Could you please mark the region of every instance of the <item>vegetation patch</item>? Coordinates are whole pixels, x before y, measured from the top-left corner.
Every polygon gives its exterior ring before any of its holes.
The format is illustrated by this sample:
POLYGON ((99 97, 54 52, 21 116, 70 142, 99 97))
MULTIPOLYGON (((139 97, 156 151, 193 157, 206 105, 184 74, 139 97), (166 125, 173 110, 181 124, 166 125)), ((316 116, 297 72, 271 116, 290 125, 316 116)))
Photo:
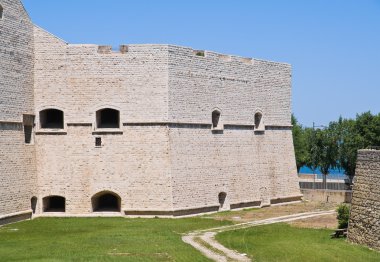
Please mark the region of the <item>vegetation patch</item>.
POLYGON ((31 221, 27 221, 0 227, 0 261, 7 261, 210 261, 199 252, 186 243, 182 242, 181 236, 186 232, 231 224, 227 221, 219 221, 208 219, 195 218, 177 219, 137 219, 115 218, 39 218, 31 221))
POLYGON ((373 146, 380 146, 380 114, 372 114, 371 111, 356 115, 356 119, 345 119, 341 117, 336 121, 330 122, 328 126, 304 127, 298 123, 296 117, 292 114, 293 137, 298 174, 301 167, 306 166, 314 170, 320 169, 322 174, 326 176, 329 174, 329 170, 337 168, 341 170, 352 180, 355 175, 356 164, 357 160, 357 153, 359 149, 371 148, 373 146))
POLYGON ((216 239, 222 244, 230 249, 237 250, 241 253, 245 253, 256 261, 280 261, 284 262, 311 261, 331 261, 362 262, 380 261, 380 253, 361 246, 351 244, 343 239, 331 239, 330 234, 334 231, 326 229, 314 229, 296 228, 284 223, 275 224, 225 232, 216 235, 216 239))
POLYGON ((350 206, 346 204, 340 204, 338 208, 337 209, 338 217, 337 215, 338 223, 338 227, 339 229, 343 229, 348 228, 349 219, 350 211, 350 206))

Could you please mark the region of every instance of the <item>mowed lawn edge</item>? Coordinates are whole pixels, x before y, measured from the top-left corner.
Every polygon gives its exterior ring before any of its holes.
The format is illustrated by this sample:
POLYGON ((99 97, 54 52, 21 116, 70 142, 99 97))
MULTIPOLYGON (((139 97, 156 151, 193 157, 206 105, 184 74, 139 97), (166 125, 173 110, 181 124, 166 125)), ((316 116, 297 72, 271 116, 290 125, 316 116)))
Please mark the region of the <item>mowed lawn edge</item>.
POLYGON ((181 240, 181 235, 190 231, 228 225, 232 222, 195 217, 197 218, 166 219, 142 218, 131 219, 127 218, 40 218, 33 220, 21 222, 0 227, 0 261, 210 261, 198 251, 181 240))
POLYGON ((240 253, 245 253, 255 261, 290 261, 294 262, 301 261, 344 261, 361 262, 380 261, 380 252, 374 251, 362 246, 352 244, 342 238, 338 239, 331 239, 330 234, 334 231, 327 229, 320 229, 298 228, 285 223, 276 224, 253 227, 249 228, 223 232, 216 235, 216 240, 228 248, 238 251, 240 253))

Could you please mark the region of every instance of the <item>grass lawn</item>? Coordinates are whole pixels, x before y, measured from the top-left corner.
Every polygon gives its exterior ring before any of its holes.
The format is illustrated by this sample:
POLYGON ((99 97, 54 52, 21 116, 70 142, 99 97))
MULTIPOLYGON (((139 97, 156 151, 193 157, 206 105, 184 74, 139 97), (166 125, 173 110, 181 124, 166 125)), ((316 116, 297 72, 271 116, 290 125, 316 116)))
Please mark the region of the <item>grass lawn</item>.
POLYGON ((241 253, 245 253, 256 261, 279 261, 283 262, 288 261, 344 261, 361 262, 380 261, 380 253, 367 249, 367 248, 347 243, 344 238, 338 239, 331 239, 329 235, 333 230, 319 229, 309 229, 292 227, 286 223, 277 224, 262 226, 220 233, 215 237, 218 241, 227 247, 238 251, 241 253))
POLYGON ((173 219, 137 219, 115 218, 42 218, 0 227, 0 261, 210 261, 190 246, 182 242, 180 234, 193 230, 225 225, 231 222, 199 218, 173 219))

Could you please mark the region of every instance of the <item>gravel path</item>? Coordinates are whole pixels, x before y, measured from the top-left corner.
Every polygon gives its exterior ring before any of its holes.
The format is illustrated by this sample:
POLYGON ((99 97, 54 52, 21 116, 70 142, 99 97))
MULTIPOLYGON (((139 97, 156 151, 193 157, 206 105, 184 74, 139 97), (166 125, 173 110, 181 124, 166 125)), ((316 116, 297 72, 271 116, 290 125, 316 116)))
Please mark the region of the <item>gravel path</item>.
POLYGON ((229 249, 225 247, 219 243, 215 240, 215 235, 218 233, 232 230, 241 229, 247 228, 255 226, 271 224, 283 222, 288 222, 303 219, 327 215, 333 214, 335 213, 334 209, 329 211, 307 212, 284 216, 249 222, 238 224, 196 231, 190 233, 182 237, 183 241, 191 245, 198 250, 207 257, 215 261, 220 262, 240 261, 245 262, 251 261, 245 254, 241 254, 235 251, 229 249))

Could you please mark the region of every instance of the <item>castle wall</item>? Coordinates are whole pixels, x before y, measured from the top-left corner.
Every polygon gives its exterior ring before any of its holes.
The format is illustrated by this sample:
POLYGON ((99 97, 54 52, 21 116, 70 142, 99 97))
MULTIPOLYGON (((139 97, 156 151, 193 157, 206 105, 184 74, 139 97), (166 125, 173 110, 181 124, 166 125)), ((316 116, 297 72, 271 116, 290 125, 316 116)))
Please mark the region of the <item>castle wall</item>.
MULTIPOLYGON (((122 46, 120 51, 113 51, 110 47, 93 45, 71 45, 35 26, 35 79, 37 164, 39 199, 51 196, 62 196, 66 198, 66 214, 87 214, 92 212, 91 197, 101 191, 112 191, 121 198, 121 209, 127 215, 181 215, 220 210, 219 193, 226 192, 225 208, 234 208, 266 205, 300 199, 290 122, 291 70, 290 65, 228 56, 207 52, 202 56, 197 56, 192 49, 165 45, 136 45, 122 46), (96 129, 96 111, 103 108, 113 108, 120 112, 120 128, 109 130, 96 129), (38 112, 50 108, 58 109, 64 112, 64 127, 59 130, 44 129, 38 112), (221 121, 224 127, 216 132, 211 130, 211 111, 217 107, 221 112, 221 121), (254 125, 254 114, 261 111, 266 128, 258 133, 254 125), (102 146, 96 146, 95 138, 102 138, 102 146)), ((39 204, 38 211, 43 213, 43 207, 39 204)))
MULTIPOLYGON (((37 163, 39 183, 39 199, 49 196, 58 195, 66 198, 66 212, 72 214, 84 214, 92 212, 91 197, 100 191, 110 191, 117 194, 121 199, 121 209, 130 212, 149 210, 172 210, 171 184, 168 153, 168 135, 167 126, 159 124, 167 120, 167 47, 159 45, 130 45, 125 53, 115 52, 107 48, 94 45, 69 45, 36 26, 35 30, 36 62, 35 90, 36 112, 48 108, 56 108, 64 111, 64 130, 47 130, 41 128, 38 113, 36 118, 37 126, 36 144, 37 148, 37 163), (109 107, 120 111, 120 126, 117 130, 101 130, 96 128, 96 110, 109 107), (95 146, 95 137, 102 138, 102 147, 95 146)), ((38 212, 42 212, 41 205, 38 212)))
POLYGON ((355 178, 353 189, 353 195, 350 216, 348 235, 348 239, 354 243, 366 245, 372 248, 380 250, 380 243, 379 239, 380 231, 380 162, 380 150, 359 150, 355 178))
POLYGON ((202 206, 214 207, 219 205, 218 200, 218 193, 226 192, 231 209, 247 206, 256 206, 274 204, 281 202, 300 200, 300 194, 294 161, 292 157, 293 147, 291 130, 266 130, 264 134, 257 134, 249 127, 225 126, 223 133, 213 134, 209 125, 184 125, 176 124, 170 126, 170 148, 171 172, 173 179, 173 201, 175 209, 196 208, 202 206))
POLYGON ((0 30, 1 34, 0 41, 0 62, 0 83, 1 87, 0 106, 0 120, 5 121, 18 122, 22 122, 22 114, 33 114, 34 110, 33 95, 33 32, 32 30, 33 26, 28 16, 19 0, 0 0, 0 4, 4 10, 3 19, 0 20, 0 30))
POLYGON ((226 193, 228 204, 233 208, 266 205, 301 199, 297 175, 290 122, 291 116, 291 70, 290 65, 222 55, 206 51, 203 56, 196 55, 197 51, 187 48, 170 46, 169 53, 169 120, 175 123, 170 126, 170 150, 173 181, 173 200, 175 209, 195 208, 201 206, 208 206, 212 212, 219 206, 218 194, 222 192, 226 193), (216 108, 221 111, 220 121, 225 130, 211 131, 211 113, 216 108), (254 125, 254 114, 259 111, 263 113, 263 121, 266 127, 265 132, 256 132, 254 125))
POLYGON ((287 64, 271 62, 218 54, 213 52, 205 51, 204 56, 197 56, 195 51, 189 48, 169 46, 169 120, 174 122, 197 123, 209 123, 212 110, 216 107, 222 111, 222 121, 229 124, 250 125, 254 124, 254 115, 257 110, 264 111, 264 125, 291 126, 291 67, 287 64))
POLYGON ((33 91, 33 30, 32 24, 20 1, 16 0, 0 0, 0 4, 3 8, 3 17, 0 21, 0 171, 0 224, 7 222, 17 221, 18 219, 30 217, 31 213, 31 199, 36 193, 35 153, 33 142, 29 144, 25 144, 24 125, 26 124, 32 127, 33 123, 34 106, 33 91), (24 115, 30 115, 25 118, 24 115))
MULTIPOLYGON (((120 134, 110 134, 95 135, 102 138, 102 147, 95 147, 91 126, 69 126, 65 135, 37 135, 36 141, 38 150, 37 150, 39 185, 39 199, 50 196, 58 195, 66 198, 66 213, 73 214, 87 214, 92 212, 91 199, 95 194, 105 191, 116 193, 121 199, 121 210, 170 210, 172 206, 171 187, 171 179, 169 171, 169 163, 167 155, 167 136, 165 127, 137 126, 124 126, 120 134)), ((41 205, 38 212, 42 212, 41 205)))
POLYGON ((121 111, 121 122, 139 123, 144 122, 162 122, 168 119, 168 110, 167 103, 168 99, 167 46, 161 45, 129 45, 126 53, 115 52, 110 49, 101 50, 98 45, 74 45, 68 44, 40 28, 35 27, 35 54, 36 58, 35 73, 35 98, 37 111, 46 107, 53 106, 64 109, 67 123, 94 123, 96 110, 105 107, 113 107, 121 111))

